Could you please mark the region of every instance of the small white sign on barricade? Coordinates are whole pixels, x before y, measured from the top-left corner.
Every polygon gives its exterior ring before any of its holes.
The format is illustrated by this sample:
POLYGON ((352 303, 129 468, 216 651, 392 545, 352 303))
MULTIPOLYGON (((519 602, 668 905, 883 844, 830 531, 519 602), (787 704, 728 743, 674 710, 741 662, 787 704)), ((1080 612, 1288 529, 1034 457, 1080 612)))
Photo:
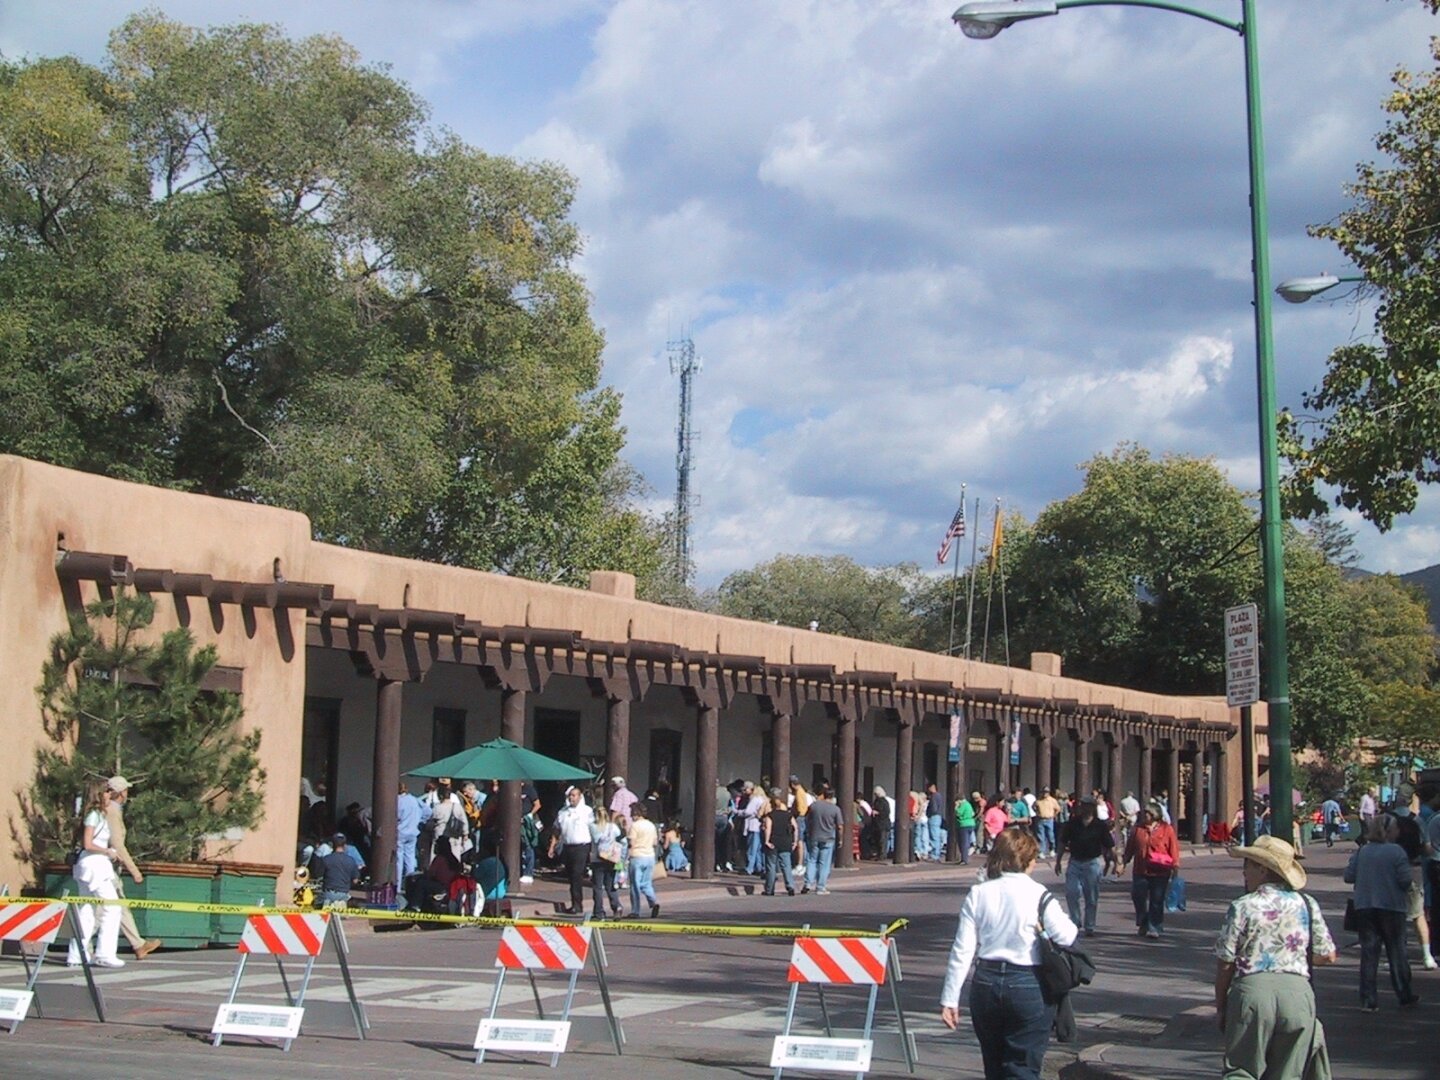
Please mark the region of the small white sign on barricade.
POLYGON ((293 1040, 299 1036, 304 1008, 224 1003, 218 1007, 211 1034, 217 1036, 244 1036, 267 1039, 293 1040))
POLYGON ((0 994, 0 1021, 8 1021, 10 1025, 9 1030, 12 1033, 21 1021, 25 1019, 27 1015, 34 996, 33 991, 20 991, 2 990, 0 994))
POLYGON ((484 1050, 558 1054, 566 1051, 571 1025, 568 1021, 515 1020, 485 1018, 480 1022, 473 1048, 477 1050, 484 1050))
POLYGON ((873 1040, 861 1039, 786 1036, 776 1036, 770 1062, 772 1068, 809 1071, 837 1072, 863 1074, 870 1069, 873 1040))

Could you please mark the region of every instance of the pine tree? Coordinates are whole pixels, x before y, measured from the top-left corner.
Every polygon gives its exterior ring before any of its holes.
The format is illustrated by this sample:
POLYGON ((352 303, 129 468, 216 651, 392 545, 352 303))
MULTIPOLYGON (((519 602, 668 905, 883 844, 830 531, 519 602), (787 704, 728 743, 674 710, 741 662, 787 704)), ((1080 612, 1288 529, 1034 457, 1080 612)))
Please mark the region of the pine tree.
POLYGON ((264 817, 263 791, 265 774, 257 759, 261 732, 239 733, 243 707, 236 693, 204 690, 203 681, 219 660, 215 646, 197 648, 189 630, 175 628, 151 643, 146 632, 154 620, 154 601, 122 589, 73 615, 68 631, 54 637, 39 687, 43 727, 52 744, 37 750, 36 774, 25 806, 30 825, 29 857, 38 866, 64 857, 74 844, 76 802, 89 780, 123 774, 136 788, 126 808, 128 849, 138 860, 189 861, 200 857, 208 839, 234 828, 254 828, 264 817))

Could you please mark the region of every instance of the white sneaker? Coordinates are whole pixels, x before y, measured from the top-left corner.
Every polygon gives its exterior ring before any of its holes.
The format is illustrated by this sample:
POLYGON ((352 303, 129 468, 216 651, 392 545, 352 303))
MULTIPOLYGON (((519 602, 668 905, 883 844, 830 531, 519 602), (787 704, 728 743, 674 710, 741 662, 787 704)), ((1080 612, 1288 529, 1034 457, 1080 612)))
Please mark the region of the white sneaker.
POLYGON ((534 881, 534 877, 526 875, 519 878, 520 883, 525 884, 532 884, 534 881))
POLYGON ((1437 968, 1437 962, 1433 955, 1427 951, 1423 957, 1423 961, 1424 967, 1428 970, 1433 970, 1437 968))
POLYGON ((110 958, 97 958, 92 961, 92 967, 113 968, 121 968, 125 966, 125 962, 117 957, 110 958))

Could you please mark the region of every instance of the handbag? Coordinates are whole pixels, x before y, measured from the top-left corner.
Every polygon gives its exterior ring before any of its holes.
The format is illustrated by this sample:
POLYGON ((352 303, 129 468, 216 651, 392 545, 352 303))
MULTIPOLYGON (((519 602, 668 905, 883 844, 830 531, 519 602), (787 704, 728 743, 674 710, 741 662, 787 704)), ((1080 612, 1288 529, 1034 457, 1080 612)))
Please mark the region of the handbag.
POLYGON ((1164 909, 1168 912, 1182 912, 1186 910, 1186 893, 1185 880, 1177 874, 1170 879, 1167 891, 1164 909))
POLYGON ((1036 937, 1041 961, 1035 970, 1045 1004, 1055 1004, 1077 986, 1090 984, 1096 973, 1096 968, 1086 953, 1071 946, 1061 946, 1048 936, 1044 927, 1045 905, 1054 899, 1047 890, 1042 896, 1039 906, 1036 937))

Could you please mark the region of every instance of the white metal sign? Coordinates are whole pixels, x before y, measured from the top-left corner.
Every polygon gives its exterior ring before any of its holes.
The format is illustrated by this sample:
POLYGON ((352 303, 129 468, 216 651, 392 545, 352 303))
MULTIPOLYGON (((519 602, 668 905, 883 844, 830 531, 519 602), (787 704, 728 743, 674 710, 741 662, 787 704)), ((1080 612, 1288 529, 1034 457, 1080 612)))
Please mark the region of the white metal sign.
POLYGON ((1225 613, 1226 631, 1226 678, 1227 704, 1232 707, 1252 705, 1260 700, 1259 639, 1258 611, 1255 603, 1228 608, 1225 613))
POLYGON ((12 1031, 27 1016, 33 997, 33 991, 17 991, 5 990, 0 992, 0 1021, 10 1021, 12 1031))
POLYGON ((487 1018, 480 1022, 473 1048, 480 1050, 559 1054, 566 1050, 571 1024, 567 1021, 518 1020, 487 1018))
POLYGON ((226 1003, 218 1007, 211 1034, 218 1036, 244 1036, 268 1039, 292 1040, 298 1037, 304 1012, 304 1008, 226 1003))
POLYGON ((862 1074, 869 1071, 873 1046, 872 1040, 794 1036, 781 1036, 775 1038, 770 1064, 772 1068, 808 1071, 836 1072, 862 1074))

